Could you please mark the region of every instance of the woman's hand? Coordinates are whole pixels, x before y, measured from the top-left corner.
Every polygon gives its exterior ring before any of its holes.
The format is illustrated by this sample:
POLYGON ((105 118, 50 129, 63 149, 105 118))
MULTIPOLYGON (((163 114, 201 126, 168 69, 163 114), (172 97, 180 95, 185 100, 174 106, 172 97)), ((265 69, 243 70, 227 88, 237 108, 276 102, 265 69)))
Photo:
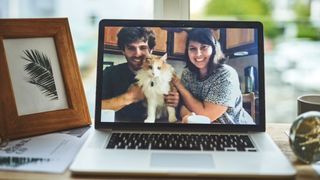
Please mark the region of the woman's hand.
POLYGON ((188 117, 192 115, 191 114, 187 114, 189 115, 184 115, 186 116, 182 117, 182 123, 186 124, 187 122, 188 124, 188 117))
POLYGON ((182 85, 181 81, 176 74, 174 74, 171 81, 172 83, 177 89, 179 92, 183 87, 184 89, 183 83, 182 85))
POLYGON ((188 114, 182 117, 182 123, 186 123, 184 124, 188 123, 188 118, 194 114, 191 113, 189 114, 188 114))
POLYGON ((182 119, 182 123, 188 123, 188 120, 189 116, 193 115, 193 113, 187 109, 184 105, 182 105, 180 110, 180 114, 182 118, 181 121, 182 119))

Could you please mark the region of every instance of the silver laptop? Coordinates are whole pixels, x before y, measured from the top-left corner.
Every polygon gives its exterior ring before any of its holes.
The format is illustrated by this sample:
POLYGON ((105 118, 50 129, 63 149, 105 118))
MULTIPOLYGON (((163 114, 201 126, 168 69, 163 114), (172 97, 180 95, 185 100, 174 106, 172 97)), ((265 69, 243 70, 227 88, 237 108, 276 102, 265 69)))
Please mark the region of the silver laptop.
MULTIPOLYGON (((265 132, 265 103, 264 70, 263 27, 260 22, 211 21, 173 21, 151 20, 106 20, 101 21, 99 27, 96 102, 95 123, 95 130, 77 156, 70 169, 75 174, 97 174, 185 176, 266 177, 291 177, 295 176, 295 170, 273 141, 265 132), (160 113, 158 106, 152 121, 146 120, 152 113, 139 88, 132 90, 132 86, 137 87, 137 75, 140 70, 150 71, 154 69, 163 70, 152 65, 144 65, 150 57, 167 57, 164 62, 170 64, 174 71, 176 80, 185 87, 191 96, 184 95, 178 87, 176 93, 163 97, 165 104, 175 109, 174 120, 168 118, 169 112, 160 113), (207 74, 203 77, 201 67, 211 64, 211 69, 207 68, 207 74), (193 102, 200 103, 203 107, 198 107, 193 102), (204 107, 213 109, 208 111, 204 107)), ((155 76, 148 85, 150 89, 158 86, 155 76)), ((176 81, 173 86, 178 86, 176 81)))

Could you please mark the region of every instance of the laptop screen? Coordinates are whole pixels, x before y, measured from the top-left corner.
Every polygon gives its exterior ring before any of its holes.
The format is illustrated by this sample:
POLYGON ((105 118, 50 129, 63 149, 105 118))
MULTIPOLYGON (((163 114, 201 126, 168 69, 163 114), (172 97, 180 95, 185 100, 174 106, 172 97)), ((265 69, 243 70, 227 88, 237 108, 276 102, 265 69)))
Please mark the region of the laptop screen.
POLYGON ((96 120, 97 126, 104 125, 114 127, 120 126, 145 127, 226 127, 253 127, 253 129, 263 129, 265 121, 264 114, 263 43, 262 25, 257 22, 177 21, 137 20, 101 20, 99 30, 98 66, 97 73, 96 120))

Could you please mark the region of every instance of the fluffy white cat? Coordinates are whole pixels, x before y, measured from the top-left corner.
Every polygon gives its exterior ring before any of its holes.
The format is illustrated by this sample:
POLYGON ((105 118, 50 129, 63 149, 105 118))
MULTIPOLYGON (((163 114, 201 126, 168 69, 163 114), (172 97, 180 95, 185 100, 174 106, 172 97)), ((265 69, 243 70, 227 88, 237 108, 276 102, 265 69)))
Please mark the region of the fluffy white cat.
MULTIPOLYGON (((170 83, 174 72, 174 68, 170 65, 166 63, 167 55, 166 53, 165 55, 161 57, 153 55, 151 55, 145 60, 141 70, 138 71, 135 78, 138 80, 137 84, 141 87, 143 91, 147 101, 147 107, 148 117, 143 121, 146 123, 154 123, 156 118, 160 118, 163 113, 163 107, 165 107, 164 96, 166 94, 168 94, 172 87, 170 83)), ((168 106, 166 107, 168 114, 168 120, 172 123, 177 121, 175 114, 175 108, 168 106)))

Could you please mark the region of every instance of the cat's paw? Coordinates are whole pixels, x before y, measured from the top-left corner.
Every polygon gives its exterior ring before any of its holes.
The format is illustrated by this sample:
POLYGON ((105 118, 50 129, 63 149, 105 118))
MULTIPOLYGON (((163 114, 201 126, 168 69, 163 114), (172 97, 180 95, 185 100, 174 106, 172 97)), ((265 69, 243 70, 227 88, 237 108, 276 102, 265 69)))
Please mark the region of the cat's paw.
POLYGON ((174 123, 178 121, 177 120, 176 116, 169 116, 169 121, 170 123, 174 123))
POLYGON ((156 121, 154 119, 148 118, 144 120, 144 123, 154 123, 156 121))

